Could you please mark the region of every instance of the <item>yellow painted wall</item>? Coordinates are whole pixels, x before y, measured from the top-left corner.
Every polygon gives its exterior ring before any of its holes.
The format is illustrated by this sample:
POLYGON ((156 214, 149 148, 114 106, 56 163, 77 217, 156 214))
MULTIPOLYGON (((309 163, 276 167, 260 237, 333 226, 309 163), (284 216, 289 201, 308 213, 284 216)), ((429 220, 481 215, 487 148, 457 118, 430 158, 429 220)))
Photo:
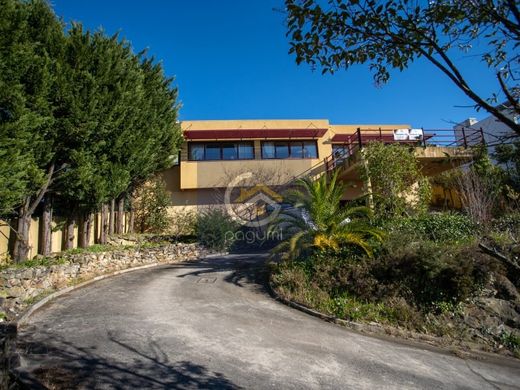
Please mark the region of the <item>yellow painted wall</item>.
POLYGON ((0 260, 4 258, 8 255, 8 242, 10 233, 10 229, 6 222, 2 221, 0 221, 0 260))
MULTIPOLYGON (((52 222, 51 245, 51 252, 55 253, 62 251, 64 247, 63 242, 64 236, 65 220, 59 217, 55 217, 52 222)), ((38 254, 38 250, 40 233, 39 218, 32 218, 29 233, 29 244, 30 248, 28 257, 32 258, 38 254)), ((9 248, 9 228, 6 222, 0 220, 0 259, 7 256, 9 248)), ((94 244, 100 232, 100 224, 99 222, 98 229, 96 229, 96 224, 92 222, 90 242, 90 245, 94 244)), ((129 214, 125 212, 124 219, 124 230, 128 232, 129 214)), ((74 230, 74 248, 76 248, 78 243, 78 227, 76 226, 74 230)), ((99 213, 94 216, 100 222, 101 218, 99 213)))
POLYGON ((225 187, 239 175, 251 172, 268 185, 280 185, 303 173, 307 170, 321 163, 321 159, 300 159, 296 160, 286 159, 281 160, 246 160, 224 161, 187 161, 181 162, 180 189, 187 189, 210 188, 225 187))
POLYGON ((54 252, 60 252, 63 248, 63 229, 57 229, 57 225, 59 224, 63 224, 64 220, 60 218, 60 219, 55 220, 52 222, 51 245, 51 251, 54 252))

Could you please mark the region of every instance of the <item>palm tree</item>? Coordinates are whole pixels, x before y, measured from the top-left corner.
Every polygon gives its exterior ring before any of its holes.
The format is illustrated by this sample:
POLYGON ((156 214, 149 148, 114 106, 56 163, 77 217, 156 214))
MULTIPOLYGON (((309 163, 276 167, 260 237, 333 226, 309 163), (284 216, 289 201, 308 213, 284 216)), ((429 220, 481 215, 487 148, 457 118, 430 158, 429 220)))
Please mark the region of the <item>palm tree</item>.
POLYGON ((294 259, 300 255, 303 250, 331 250, 336 251, 345 246, 353 246, 361 248, 368 256, 372 257, 373 251, 367 239, 374 238, 381 241, 383 236, 383 232, 367 223, 372 214, 372 210, 367 207, 341 207, 340 202, 344 192, 344 185, 337 180, 337 172, 331 176, 323 175, 315 181, 308 177, 297 181, 298 188, 287 192, 285 198, 286 202, 292 205, 291 209, 282 210, 271 226, 272 230, 277 229, 282 232, 284 237, 288 236, 283 242, 273 249, 273 253, 283 253, 285 258, 294 259))

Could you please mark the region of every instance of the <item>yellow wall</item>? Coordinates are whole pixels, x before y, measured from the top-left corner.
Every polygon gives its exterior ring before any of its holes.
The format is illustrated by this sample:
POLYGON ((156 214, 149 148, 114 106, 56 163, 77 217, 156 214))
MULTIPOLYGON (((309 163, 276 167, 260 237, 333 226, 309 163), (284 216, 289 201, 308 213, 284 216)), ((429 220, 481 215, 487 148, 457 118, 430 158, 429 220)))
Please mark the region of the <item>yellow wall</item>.
MULTIPOLYGON (((52 222, 51 243, 51 252, 55 253, 64 250, 64 241, 65 220, 59 217, 55 217, 52 222)), ((40 227, 39 218, 32 218, 29 233, 29 252, 28 257, 31 258, 35 257, 38 253, 40 233, 40 227)), ((5 221, 0 220, 0 260, 8 255, 9 247, 10 230, 5 221)), ((96 229, 96 224, 92 223, 91 228, 90 245, 94 244, 100 233, 100 225, 101 217, 99 213, 94 216, 98 221, 98 229, 96 229)), ((78 247, 78 227, 75 225, 74 232, 74 248, 78 247)), ((128 231, 129 215, 125 212, 124 219, 124 232, 128 231)))
POLYGON ((9 247, 8 249, 8 244, 10 232, 10 229, 8 225, 4 221, 0 221, 0 260, 6 257, 8 253, 9 247))
POLYGON ((62 250, 63 246, 63 229, 58 229, 56 228, 58 224, 58 223, 62 223, 66 222, 62 219, 59 219, 52 222, 51 245, 51 251, 54 252, 59 252, 62 250))
POLYGON ((321 159, 310 159, 294 160, 287 159, 283 160, 246 160, 224 161, 204 161, 200 162, 188 161, 181 163, 180 189, 210 188, 225 187, 239 175, 251 172, 267 185, 281 185, 317 165, 321 164, 321 159))

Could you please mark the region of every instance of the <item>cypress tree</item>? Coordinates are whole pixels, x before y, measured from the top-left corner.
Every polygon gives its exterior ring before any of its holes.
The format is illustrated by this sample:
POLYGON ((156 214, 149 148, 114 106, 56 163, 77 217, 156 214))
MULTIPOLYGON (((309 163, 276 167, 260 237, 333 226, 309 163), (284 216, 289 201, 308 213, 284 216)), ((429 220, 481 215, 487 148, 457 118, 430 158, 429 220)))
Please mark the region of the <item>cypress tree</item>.
POLYGON ((132 188, 148 179, 152 174, 170 165, 181 141, 181 134, 177 119, 177 91, 163 73, 162 66, 142 53, 134 54, 129 43, 116 35, 109 37, 101 31, 92 33, 75 23, 64 35, 63 28, 45 1, 0 0, 2 11, 0 18, 0 144, 0 198, 0 214, 16 213, 17 225, 12 227, 17 232, 13 254, 17 262, 26 259, 28 251, 28 234, 31 218, 38 205, 43 204, 43 226, 40 252, 47 253, 50 249, 50 225, 52 209, 67 217, 66 247, 72 246, 76 221, 80 221, 78 242, 82 246, 88 246, 93 213, 102 209, 101 242, 107 237, 107 204, 118 198, 118 232, 122 231, 124 201, 132 188))
POLYGON ((25 2, 10 0, 0 0, 0 31, 0 153, 2 162, 0 166, 0 208, 3 215, 10 214, 14 217, 11 226, 16 233, 13 248, 13 257, 18 261, 25 259, 29 250, 28 237, 31 217, 45 194, 53 178, 55 167, 52 163, 53 150, 52 145, 54 123, 52 97, 54 90, 56 59, 63 37, 62 26, 44 0, 25 2))

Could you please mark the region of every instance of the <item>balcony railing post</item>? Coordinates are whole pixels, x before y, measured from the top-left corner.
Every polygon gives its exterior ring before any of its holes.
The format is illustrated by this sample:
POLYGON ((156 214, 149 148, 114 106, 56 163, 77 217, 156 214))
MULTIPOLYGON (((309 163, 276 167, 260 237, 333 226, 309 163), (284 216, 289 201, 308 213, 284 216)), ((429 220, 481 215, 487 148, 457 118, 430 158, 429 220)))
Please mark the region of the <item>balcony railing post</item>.
POLYGON ((464 148, 467 148, 468 144, 467 146, 467 141, 466 136, 465 129, 463 126, 462 128, 463 142, 464 148))
POLYGON ((357 131, 357 136, 359 145, 359 149, 362 150, 362 141, 361 130, 359 127, 357 131))

